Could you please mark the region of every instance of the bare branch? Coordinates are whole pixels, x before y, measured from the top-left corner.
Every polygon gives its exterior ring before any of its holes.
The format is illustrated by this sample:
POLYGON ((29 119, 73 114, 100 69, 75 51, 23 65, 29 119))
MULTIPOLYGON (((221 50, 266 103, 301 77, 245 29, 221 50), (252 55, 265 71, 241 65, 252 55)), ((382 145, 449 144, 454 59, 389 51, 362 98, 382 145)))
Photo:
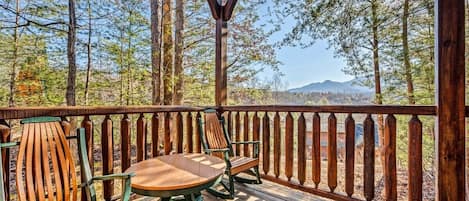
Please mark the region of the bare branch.
POLYGON ((67 25, 65 22, 61 21, 54 22, 48 23, 42 23, 32 20, 29 19, 24 16, 20 15, 14 10, 5 5, 0 4, 0 7, 8 11, 13 14, 17 15, 22 19, 26 21, 26 23, 18 26, 10 27, 0 27, 2 29, 10 28, 21 27, 29 26, 32 24, 40 27, 47 28, 57 31, 63 32, 67 32, 66 31, 58 28, 52 27, 50 26, 55 25, 67 25))

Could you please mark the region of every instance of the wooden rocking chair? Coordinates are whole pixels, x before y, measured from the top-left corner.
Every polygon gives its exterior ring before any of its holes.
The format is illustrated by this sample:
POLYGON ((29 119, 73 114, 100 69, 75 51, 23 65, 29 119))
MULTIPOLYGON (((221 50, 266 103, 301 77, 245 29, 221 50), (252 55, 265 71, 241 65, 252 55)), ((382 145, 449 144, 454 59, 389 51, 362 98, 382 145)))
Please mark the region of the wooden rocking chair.
POLYGON ((234 199, 234 180, 242 183, 257 184, 262 184, 259 172, 259 147, 260 141, 234 142, 230 142, 230 136, 224 125, 224 118, 219 116, 215 110, 210 109, 205 111, 205 123, 200 117, 198 120, 201 141, 203 145, 204 151, 206 154, 210 154, 224 159, 226 163, 226 168, 225 173, 228 177, 229 181, 228 185, 222 182, 221 183, 224 188, 229 193, 225 193, 211 188, 208 191, 216 196, 227 199, 234 199), (245 145, 252 144, 254 152, 252 158, 250 157, 235 156, 232 148, 232 144, 243 144, 245 145), (250 179, 237 176, 240 172, 247 172, 256 176, 256 179, 250 179))
MULTIPOLYGON (((0 148, 9 148, 19 145, 19 151, 17 156, 16 173, 16 178, 18 197, 19 201, 33 200, 48 201, 56 200, 61 201, 77 201, 77 188, 82 187, 86 194, 87 200, 92 201, 96 201, 96 194, 93 183, 95 181, 101 181, 117 179, 122 179, 124 182, 122 194, 122 200, 128 201, 130 197, 130 178, 134 175, 130 174, 117 174, 92 177, 85 146, 85 138, 84 129, 77 129, 77 136, 66 137, 63 129, 60 123, 61 119, 54 117, 39 117, 22 120, 23 132, 20 142, 1 143, 0 148), (67 138, 78 138, 79 140, 79 155, 81 166, 81 170, 84 177, 83 183, 81 186, 77 183, 77 179, 74 160, 67 142, 67 138)), ((4 188, 3 183, 0 186, 0 200, 5 200, 4 188)), ((0 172, 0 181, 3 181, 3 170, 0 172)), ((2 169, 2 164, 0 161, 0 170, 2 169)))

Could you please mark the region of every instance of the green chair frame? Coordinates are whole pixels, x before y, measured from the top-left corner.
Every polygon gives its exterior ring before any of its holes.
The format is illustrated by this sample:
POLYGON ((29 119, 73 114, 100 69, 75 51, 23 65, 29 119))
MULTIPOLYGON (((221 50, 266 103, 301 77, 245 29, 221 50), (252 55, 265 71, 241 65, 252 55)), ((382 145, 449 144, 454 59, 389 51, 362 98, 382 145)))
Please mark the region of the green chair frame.
POLYGON ((210 147, 207 140, 205 135, 205 131, 204 127, 205 123, 202 116, 197 119, 199 132, 200 132, 200 140, 203 146, 203 150, 205 154, 219 153, 223 153, 223 158, 226 163, 226 168, 225 173, 228 177, 228 185, 223 182, 219 182, 228 193, 217 190, 213 187, 208 189, 207 191, 212 194, 218 197, 225 199, 233 199, 235 194, 234 180, 241 183, 252 184, 262 184, 258 165, 245 172, 255 176, 257 179, 251 179, 240 177, 236 174, 231 173, 232 164, 230 158, 236 156, 231 145, 253 145, 253 158, 258 159, 259 157, 259 149, 260 141, 246 141, 234 142, 230 140, 230 135, 228 131, 225 126, 225 120, 223 116, 219 115, 215 109, 208 109, 203 112, 206 113, 215 113, 219 120, 220 125, 222 128, 224 136, 224 140, 226 140, 228 146, 224 148, 215 149, 210 147))
MULTIPOLYGON (((92 176, 91 170, 87 155, 86 143, 85 130, 84 128, 78 128, 76 132, 78 134, 75 136, 67 136, 67 139, 77 139, 78 141, 79 160, 80 160, 81 171, 83 178, 82 184, 80 186, 85 192, 88 201, 96 201, 96 191, 94 187, 94 181, 103 181, 119 179, 123 180, 123 188, 121 196, 121 200, 126 201, 130 201, 131 189, 131 178, 135 175, 132 173, 127 174, 125 173, 121 173, 99 176, 92 176)), ((35 117, 22 120, 20 124, 33 123, 60 122, 62 118, 56 117, 35 117)), ((0 200, 6 200, 5 195, 4 178, 3 173, 2 154, 0 154, 0 200)), ((6 149, 18 146, 21 142, 9 142, 5 143, 0 143, 0 149, 6 149)))

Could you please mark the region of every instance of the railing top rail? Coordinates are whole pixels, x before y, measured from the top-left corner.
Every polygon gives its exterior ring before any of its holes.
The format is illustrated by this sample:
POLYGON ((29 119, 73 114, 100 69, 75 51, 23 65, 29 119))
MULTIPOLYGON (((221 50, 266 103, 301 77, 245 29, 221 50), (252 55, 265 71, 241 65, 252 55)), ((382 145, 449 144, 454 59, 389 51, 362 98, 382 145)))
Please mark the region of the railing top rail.
POLYGON ((316 106, 294 105, 241 105, 237 106, 223 106, 221 109, 225 111, 249 111, 272 112, 310 112, 333 113, 354 113, 377 114, 391 114, 414 115, 436 115, 436 106, 422 105, 409 106, 395 105, 326 105, 316 106))
MULTIPOLYGON (((0 107, 0 119, 19 119, 40 116, 72 116, 95 115, 130 114, 146 113, 169 112, 193 112, 202 111, 207 108, 217 108, 215 107, 170 106, 85 106, 60 106, 58 107, 0 107)), ((309 112, 332 113, 351 113, 374 114, 390 114, 413 115, 425 115, 436 116, 436 106, 428 105, 410 105, 406 106, 398 105, 325 105, 317 106, 295 105, 238 105, 236 106, 223 106, 217 109, 225 111, 244 111, 271 112, 309 112)), ((469 117, 469 107, 466 105, 466 117, 469 117)))
POLYGON ((176 106, 100 106, 96 107, 82 106, 62 106, 60 107, 15 107, 11 108, 7 107, 0 107, 0 119, 20 119, 39 116, 72 116, 95 115, 125 114, 151 113, 164 112, 188 112, 203 111, 205 107, 176 106))

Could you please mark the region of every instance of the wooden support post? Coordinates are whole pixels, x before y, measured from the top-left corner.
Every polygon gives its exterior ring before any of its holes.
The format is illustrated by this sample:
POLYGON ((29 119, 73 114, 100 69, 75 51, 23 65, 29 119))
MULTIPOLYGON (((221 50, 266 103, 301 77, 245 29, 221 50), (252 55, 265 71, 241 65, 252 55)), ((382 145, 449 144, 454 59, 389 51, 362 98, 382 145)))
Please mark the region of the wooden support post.
POLYGON ((227 44, 228 26, 227 22, 220 18, 216 20, 216 49, 215 64, 216 88, 215 92, 216 106, 226 105, 227 99, 227 44))
POLYGON ((465 85, 465 0, 435 0, 436 26, 435 36, 436 40, 436 69, 435 69, 437 88, 436 98, 437 102, 436 141, 436 164, 437 168, 436 177, 436 200, 464 200, 465 192, 465 178, 464 176, 465 168, 465 85))
POLYGON ((214 0, 207 0, 210 7, 213 17, 216 21, 216 41, 215 74, 216 78, 215 85, 215 100, 216 106, 226 105, 227 101, 227 48, 228 22, 232 15, 235 6, 238 0, 228 0, 225 5, 221 5, 220 1, 214 0))

